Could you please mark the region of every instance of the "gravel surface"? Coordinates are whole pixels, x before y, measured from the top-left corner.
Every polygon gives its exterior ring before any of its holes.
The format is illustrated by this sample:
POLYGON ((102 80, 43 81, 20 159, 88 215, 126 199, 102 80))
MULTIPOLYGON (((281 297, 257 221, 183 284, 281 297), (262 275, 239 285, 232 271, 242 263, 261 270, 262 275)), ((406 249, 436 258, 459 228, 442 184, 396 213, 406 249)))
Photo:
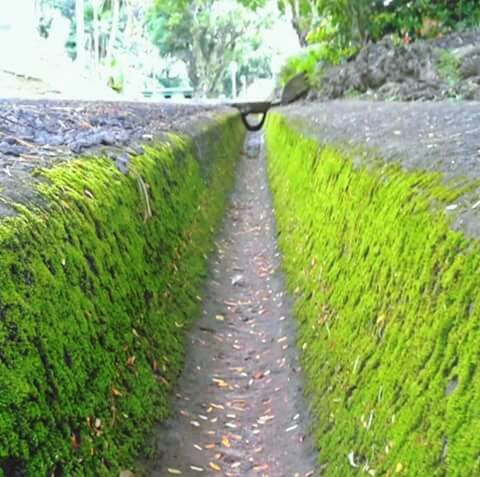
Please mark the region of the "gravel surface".
MULTIPOLYGON (((281 110, 297 124, 301 132, 324 143, 332 143, 350 147, 366 147, 385 160, 397 162, 407 169, 418 169, 444 173, 447 180, 462 178, 469 180, 480 180, 480 102, 380 102, 336 100, 338 101, 297 104, 281 110)), ((455 204, 451 204, 447 211, 455 215, 455 227, 473 236, 480 237, 480 189, 478 192, 462 198, 455 204)))
POLYGON ((316 456, 308 431, 309 419, 303 399, 302 371, 299 366, 295 340, 295 324, 291 312, 290 301, 284 290, 275 238, 275 227, 264 159, 260 153, 261 135, 250 135, 247 150, 239 165, 237 182, 230 209, 217 242, 217 250, 212 258, 209 277, 204 294, 203 315, 187 336, 188 354, 185 369, 179 381, 173 405, 175 414, 168 422, 159 426, 155 434, 156 456, 146 473, 153 477, 211 475, 237 476, 302 477, 313 476, 316 456))
MULTIPOLYGON (((129 156, 143 152, 142 146, 154 139, 160 139, 165 132, 191 133, 193 124, 202 123, 208 120, 221 109, 204 105, 165 103, 101 102, 89 102, 46 100, 0 100, 0 183, 1 197, 7 201, 27 203, 36 199, 33 183, 32 172, 39 167, 50 167, 58 162, 72 159, 81 154, 99 153, 109 155, 116 163, 120 170, 126 173, 129 156)), ((15 214, 11 208, 0 203, 0 216, 15 214)))

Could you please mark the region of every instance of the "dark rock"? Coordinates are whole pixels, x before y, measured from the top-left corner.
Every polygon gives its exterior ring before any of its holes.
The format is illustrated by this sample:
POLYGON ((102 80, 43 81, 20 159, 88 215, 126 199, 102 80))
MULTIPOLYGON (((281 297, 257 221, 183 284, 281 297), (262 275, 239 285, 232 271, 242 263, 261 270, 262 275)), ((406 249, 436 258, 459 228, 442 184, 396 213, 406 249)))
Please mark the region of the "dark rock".
POLYGON ((480 101, 480 86, 476 88, 473 93, 471 99, 475 101, 480 101))
POLYGON ((115 138, 113 134, 107 131, 104 131, 102 134, 101 144, 106 145, 114 145, 115 143, 115 138))
POLYGON ((119 171, 125 174, 127 174, 128 173, 129 157, 127 154, 118 154, 115 158, 115 164, 119 171))
POLYGON ((438 41, 418 41, 408 45, 395 44, 389 36, 378 42, 366 45, 353 60, 340 65, 331 67, 320 64, 318 74, 320 86, 317 92, 309 94, 308 99, 333 99, 346 96, 354 93, 378 99, 413 100, 440 100, 448 98, 476 99, 480 76, 480 31, 462 35, 455 34, 450 43, 458 49, 452 52, 460 63, 459 73, 462 81, 446 81, 438 72, 439 52, 439 45, 449 45, 449 39, 445 37, 438 41))
POLYGON ((69 144, 70 149, 73 153, 78 154, 80 153, 91 144, 87 141, 84 139, 79 139, 69 144))
POLYGON ((478 47, 473 49, 470 53, 466 55, 463 59, 459 69, 460 76, 464 79, 480 76, 480 47, 478 47))
POLYGON ((5 138, 4 136, 3 142, 4 142, 10 145, 15 145, 17 142, 16 138, 10 136, 6 136, 5 138))
POLYGON ((281 100, 281 104, 288 104, 304 96, 308 93, 309 87, 306 75, 303 73, 298 74, 289 81, 288 82, 283 90, 281 100))
POLYGON ((144 148, 139 144, 131 144, 128 150, 129 153, 133 155, 140 155, 144 154, 144 148))
POLYGON ((18 157, 19 156, 25 152, 25 148, 24 147, 13 144, 13 145, 6 142, 1 142, 0 145, 0 153, 7 155, 18 157))
POLYGON ((124 129, 119 129, 121 130, 116 131, 115 136, 116 141, 122 143, 126 143, 129 141, 131 134, 127 131, 124 129))
POLYGON ((54 134, 49 137, 49 141, 48 144, 55 146, 60 145, 64 143, 64 136, 60 134, 54 134))
POLYGON ((448 384, 445 390, 445 395, 448 396, 452 394, 458 386, 459 382, 458 377, 454 377, 448 384))
POLYGON ((471 45, 480 45, 480 30, 476 29, 470 31, 460 32, 456 32, 445 35, 435 39, 431 40, 431 44, 438 48, 445 48, 449 49, 460 48, 471 45))

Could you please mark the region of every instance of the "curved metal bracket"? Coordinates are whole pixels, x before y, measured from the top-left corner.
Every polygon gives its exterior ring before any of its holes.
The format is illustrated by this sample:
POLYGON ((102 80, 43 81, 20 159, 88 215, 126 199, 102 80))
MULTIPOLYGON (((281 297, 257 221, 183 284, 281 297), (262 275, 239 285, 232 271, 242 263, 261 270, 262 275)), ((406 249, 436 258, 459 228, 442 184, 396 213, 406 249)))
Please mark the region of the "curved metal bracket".
POLYGON ((255 132, 261 130, 264 124, 267 114, 268 113, 264 112, 261 119, 259 123, 253 125, 249 122, 247 118, 251 113, 242 113, 241 115, 242 121, 244 125, 248 131, 255 132))
POLYGON ((304 73, 300 73, 292 78, 285 86, 282 93, 282 97, 280 101, 232 102, 228 104, 238 109, 241 115, 242 121, 248 131, 259 131, 263 126, 265 122, 266 116, 270 108, 282 105, 287 105, 305 96, 309 90, 309 86, 306 74, 304 73), (252 125, 247 118, 249 114, 261 114, 262 116, 260 122, 252 125))

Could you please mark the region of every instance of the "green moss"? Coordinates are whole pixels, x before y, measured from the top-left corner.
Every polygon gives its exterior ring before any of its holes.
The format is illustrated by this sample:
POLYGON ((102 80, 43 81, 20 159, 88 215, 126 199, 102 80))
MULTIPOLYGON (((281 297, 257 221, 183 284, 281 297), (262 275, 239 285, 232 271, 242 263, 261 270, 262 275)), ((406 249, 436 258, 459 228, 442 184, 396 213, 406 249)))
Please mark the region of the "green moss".
POLYGON ((279 114, 269 117, 267 139, 269 169, 280 235, 279 239, 290 290, 296 295, 295 312, 299 322, 299 344, 302 349, 308 392, 311 401, 315 440, 320 450, 319 461, 327 467, 322 475, 339 477, 349 475, 467 476, 480 475, 480 405, 480 373, 478 368, 480 349, 480 243, 452 230, 443 208, 465 191, 444 184, 441 175, 422 172, 407 172, 394 165, 373 161, 367 166, 354 166, 354 161, 346 153, 305 138, 279 114), (349 464, 348 455, 353 452, 359 468, 355 469, 349 464))
POLYGON ((0 229, 0 467, 6 475, 80 475, 118 475, 119 470, 130 466, 155 422, 168 416, 168 395, 181 368, 184 350, 183 333, 197 314, 198 296, 215 229, 222 215, 226 194, 232 183, 234 164, 243 140, 243 127, 236 117, 228 117, 192 139, 171 138, 170 144, 158 144, 133 160, 130 174, 126 177, 116 169, 110 160, 102 158, 80 159, 41 173, 50 180, 40 190, 49 205, 41 210, 21 210, 20 216, 2 220, 0 229), (147 195, 138 185, 147 186, 147 195), (144 212, 150 207, 150 219, 144 212))

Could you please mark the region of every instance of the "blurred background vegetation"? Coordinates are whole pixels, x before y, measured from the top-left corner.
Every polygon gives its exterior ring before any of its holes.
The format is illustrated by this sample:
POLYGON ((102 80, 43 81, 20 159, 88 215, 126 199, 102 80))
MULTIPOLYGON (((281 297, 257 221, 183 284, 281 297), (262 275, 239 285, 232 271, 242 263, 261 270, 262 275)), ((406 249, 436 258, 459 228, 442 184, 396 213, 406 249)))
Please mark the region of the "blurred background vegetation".
POLYGON ((365 43, 378 41, 386 35, 390 35, 399 43, 409 43, 417 38, 431 38, 454 31, 462 31, 478 27, 480 23, 480 2, 476 0, 299 0, 280 0, 282 11, 290 10, 292 22, 303 47, 302 51, 288 59, 280 74, 280 80, 282 84, 299 72, 306 72, 314 83, 318 69, 323 64, 337 64, 354 56, 365 43))
MULTIPOLYGON (((30 52, 37 56, 44 43, 46 51, 60 45, 65 56, 62 65, 52 69, 52 59, 47 59, 54 78, 61 66, 64 74, 70 69, 76 90, 82 77, 83 84, 124 95, 153 93, 166 88, 191 89, 197 97, 229 97, 254 91, 264 96, 277 85, 282 85, 299 72, 306 72, 314 83, 318 67, 346 62, 366 43, 391 34, 398 43, 408 43, 419 37, 426 38, 440 35, 450 31, 470 29, 480 24, 480 5, 478 0, 182 0, 16 0, 17 16, 12 5, 0 7, 0 41, 4 46, 0 52, 3 71, 22 76, 41 76, 18 68, 20 58, 27 56, 27 52, 7 51, 7 34, 22 27, 22 43, 28 44, 26 30, 33 31, 37 37, 30 36, 30 52)), ((32 66, 33 62, 28 59, 23 63, 32 66)))

